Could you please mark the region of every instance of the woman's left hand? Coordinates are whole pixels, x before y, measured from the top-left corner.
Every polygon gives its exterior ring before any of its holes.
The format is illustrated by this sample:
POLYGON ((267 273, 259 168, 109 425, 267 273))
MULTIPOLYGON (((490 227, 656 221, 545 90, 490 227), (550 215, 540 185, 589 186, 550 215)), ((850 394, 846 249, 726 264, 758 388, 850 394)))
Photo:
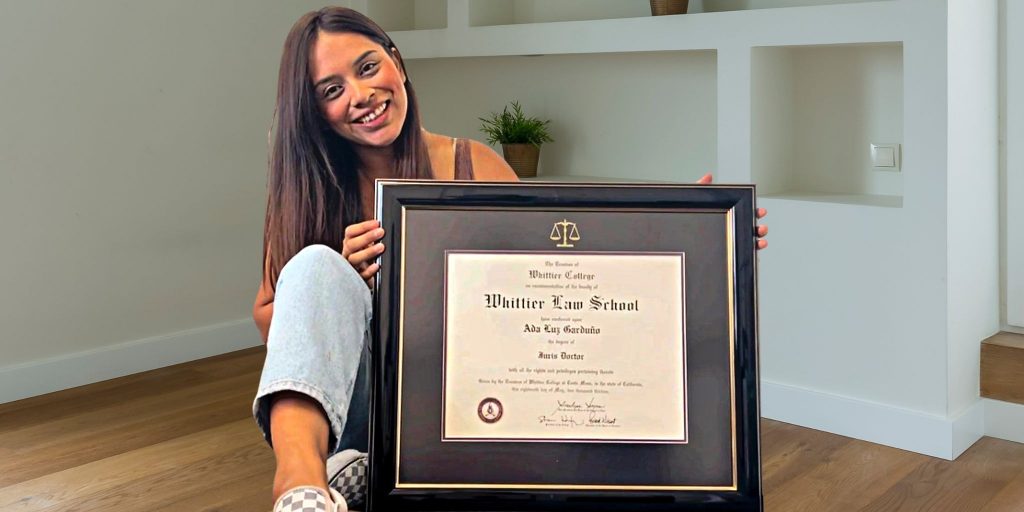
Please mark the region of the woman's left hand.
MULTIPOLYGON (((767 225, 762 225, 758 224, 755 231, 757 239, 756 244, 758 250, 767 248, 768 244, 767 240, 763 238, 768 234, 768 229, 767 225)), ((712 173, 707 173, 696 182, 699 184, 711 184, 713 180, 712 173)), ((767 215, 767 210, 764 208, 758 208, 756 212, 756 218, 761 219, 767 215)))

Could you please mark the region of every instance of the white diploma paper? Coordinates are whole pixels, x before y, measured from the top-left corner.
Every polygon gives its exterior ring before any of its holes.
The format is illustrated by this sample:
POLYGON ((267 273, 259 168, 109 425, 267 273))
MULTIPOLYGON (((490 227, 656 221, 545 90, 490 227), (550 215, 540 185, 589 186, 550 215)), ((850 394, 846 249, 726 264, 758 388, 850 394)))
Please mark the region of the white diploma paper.
POLYGON ((474 440, 644 442, 687 443, 686 388, 683 281, 684 254, 521 253, 449 252, 446 263, 445 345, 443 439, 447 441, 474 440))

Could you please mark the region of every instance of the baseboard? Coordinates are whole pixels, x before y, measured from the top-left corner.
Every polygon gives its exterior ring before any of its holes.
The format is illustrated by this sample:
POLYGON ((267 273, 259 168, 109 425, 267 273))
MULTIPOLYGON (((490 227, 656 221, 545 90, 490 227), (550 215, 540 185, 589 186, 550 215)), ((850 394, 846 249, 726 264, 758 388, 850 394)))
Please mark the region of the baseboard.
POLYGON ((986 405, 984 400, 979 398, 976 402, 952 422, 952 429, 953 447, 952 458, 957 458, 965 451, 985 435, 986 423, 986 405))
POLYGON ((83 385, 256 346, 261 343, 258 332, 249 318, 100 348, 6 367, 0 367, 0 404, 83 385))
POLYGON ((985 419, 984 405, 980 400, 955 419, 851 398, 768 381, 761 381, 761 408, 763 417, 949 460, 954 459, 982 436, 985 419))
POLYGON ((1024 405, 988 399, 984 399, 985 407, 985 432, 988 436, 1020 443, 1024 443, 1024 405))

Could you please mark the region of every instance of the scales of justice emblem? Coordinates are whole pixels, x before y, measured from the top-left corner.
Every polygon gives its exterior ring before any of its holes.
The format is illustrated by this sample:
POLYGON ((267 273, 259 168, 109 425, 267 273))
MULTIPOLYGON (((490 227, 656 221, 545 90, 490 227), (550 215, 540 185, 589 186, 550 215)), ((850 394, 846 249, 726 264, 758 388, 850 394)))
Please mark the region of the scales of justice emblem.
POLYGON ((571 222, 564 219, 560 222, 555 222, 549 238, 554 241, 562 241, 555 247, 566 248, 570 248, 575 246, 570 241, 575 242, 581 239, 579 231, 575 222, 571 222))

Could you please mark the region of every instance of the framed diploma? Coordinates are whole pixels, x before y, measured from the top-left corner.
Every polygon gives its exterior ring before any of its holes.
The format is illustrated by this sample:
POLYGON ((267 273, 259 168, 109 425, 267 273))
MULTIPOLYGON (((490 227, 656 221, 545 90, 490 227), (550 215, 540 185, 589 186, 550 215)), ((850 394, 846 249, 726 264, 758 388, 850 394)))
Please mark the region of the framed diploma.
POLYGON ((387 232, 375 298, 373 389, 368 506, 369 511, 669 510, 761 511, 756 295, 754 186, 649 185, 457 182, 384 180, 377 182, 377 214, 387 232))

